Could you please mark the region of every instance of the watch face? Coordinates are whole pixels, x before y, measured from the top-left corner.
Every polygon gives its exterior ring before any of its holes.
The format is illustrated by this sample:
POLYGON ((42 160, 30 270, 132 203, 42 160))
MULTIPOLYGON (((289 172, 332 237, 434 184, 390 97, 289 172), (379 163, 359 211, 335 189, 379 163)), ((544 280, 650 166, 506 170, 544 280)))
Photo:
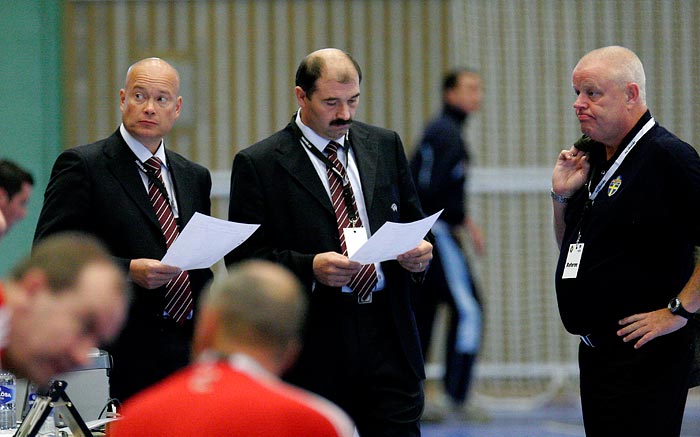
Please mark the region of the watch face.
POLYGON ((669 308, 672 313, 674 313, 679 309, 680 305, 680 300, 676 297, 677 298, 673 298, 669 303, 669 308))

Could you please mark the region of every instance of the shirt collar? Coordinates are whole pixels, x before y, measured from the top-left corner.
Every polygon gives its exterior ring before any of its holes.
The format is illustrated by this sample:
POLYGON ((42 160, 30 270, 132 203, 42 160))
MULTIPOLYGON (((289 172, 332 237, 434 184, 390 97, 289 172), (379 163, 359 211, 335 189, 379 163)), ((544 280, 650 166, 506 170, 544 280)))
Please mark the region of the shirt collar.
POLYGON ((140 161, 144 162, 153 156, 158 157, 167 169, 167 163, 163 139, 155 154, 153 154, 140 142, 131 135, 122 123, 120 126, 120 132, 127 145, 140 161))
MULTIPOLYGON (((330 141, 330 140, 324 138, 319 135, 312 129, 304 124, 301 119, 301 109, 298 109, 296 114, 295 121, 304 136, 318 149, 323 152, 330 141)), ((342 147, 344 147, 345 140, 346 136, 344 135, 334 141, 342 147)))
POLYGON ((455 106, 445 103, 443 109, 446 114, 457 121, 458 123, 463 124, 467 118, 469 114, 458 108, 455 106))
POLYGON ((202 352, 198 357, 197 361, 202 364, 210 364, 225 361, 233 368, 253 376, 277 378, 277 377, 256 360, 249 355, 239 352, 233 353, 229 355, 215 350, 210 349, 202 352))

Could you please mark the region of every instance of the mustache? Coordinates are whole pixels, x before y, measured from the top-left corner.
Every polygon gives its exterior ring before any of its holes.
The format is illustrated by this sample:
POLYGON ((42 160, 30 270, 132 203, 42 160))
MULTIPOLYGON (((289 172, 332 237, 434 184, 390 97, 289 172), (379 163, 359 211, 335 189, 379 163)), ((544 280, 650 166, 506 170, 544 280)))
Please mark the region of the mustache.
POLYGON ((336 119, 330 122, 330 125, 333 126, 341 126, 350 125, 353 121, 351 118, 346 120, 342 119, 336 119))

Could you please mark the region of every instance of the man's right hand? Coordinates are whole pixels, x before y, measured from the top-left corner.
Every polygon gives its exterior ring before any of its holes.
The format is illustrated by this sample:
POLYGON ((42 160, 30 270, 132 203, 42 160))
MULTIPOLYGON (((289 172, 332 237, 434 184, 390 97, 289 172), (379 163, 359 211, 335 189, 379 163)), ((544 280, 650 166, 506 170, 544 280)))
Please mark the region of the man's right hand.
POLYGON ((134 259, 130 261, 129 275, 133 282, 146 289, 155 289, 165 284, 178 275, 181 270, 177 267, 166 265, 155 259, 134 259))
POLYGON ((354 261, 350 261, 348 257, 335 252, 325 252, 315 256, 313 260, 313 272, 316 280, 325 285, 333 287, 341 287, 348 284, 353 275, 359 271, 362 265, 354 261))
POLYGON ((570 197, 586 183, 590 166, 587 154, 572 146, 570 150, 562 150, 558 158, 553 172, 552 181, 552 188, 555 193, 566 197, 570 197))

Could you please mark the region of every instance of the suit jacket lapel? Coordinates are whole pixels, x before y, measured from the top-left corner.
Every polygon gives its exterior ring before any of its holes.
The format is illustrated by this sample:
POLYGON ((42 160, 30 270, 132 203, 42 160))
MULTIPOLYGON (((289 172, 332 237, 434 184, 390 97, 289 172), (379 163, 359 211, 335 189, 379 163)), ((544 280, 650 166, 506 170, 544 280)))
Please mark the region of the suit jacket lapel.
POLYGON ((292 118, 292 122, 285 128, 285 133, 288 133, 290 141, 282 142, 278 147, 276 151, 278 161, 282 167, 286 169, 289 174, 320 203, 335 220, 335 213, 329 197, 323 185, 300 140, 301 133, 292 118))
POLYGON ((184 165, 180 159, 170 151, 166 149, 167 162, 174 187, 179 215, 179 221, 182 228, 187 223, 194 213, 194 193, 196 192, 195 185, 195 177, 188 166, 184 165))
POLYGON ((378 144, 369 138, 369 131, 357 125, 353 125, 350 130, 348 135, 358 169, 362 186, 362 192, 365 202, 365 206, 369 212, 372 207, 374 196, 377 170, 378 166, 378 144))
POLYGON ((161 233, 160 226, 147 193, 135 162, 137 157, 131 152, 118 130, 109 139, 103 151, 107 158, 107 166, 112 174, 127 194, 134 201, 135 205, 139 208, 150 223, 161 233))

